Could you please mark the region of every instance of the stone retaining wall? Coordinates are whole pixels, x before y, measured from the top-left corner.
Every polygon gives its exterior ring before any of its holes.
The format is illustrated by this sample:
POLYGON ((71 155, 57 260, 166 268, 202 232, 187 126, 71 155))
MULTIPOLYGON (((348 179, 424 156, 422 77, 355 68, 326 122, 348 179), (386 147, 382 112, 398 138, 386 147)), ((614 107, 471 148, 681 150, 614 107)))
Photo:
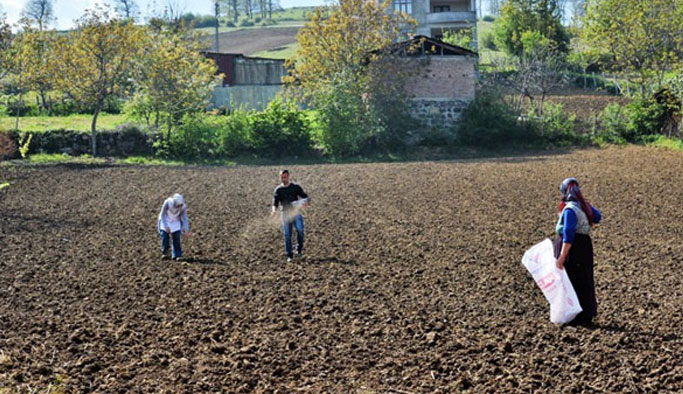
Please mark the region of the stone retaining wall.
MULTIPOLYGON (((153 144, 157 137, 157 134, 149 134, 135 127, 123 127, 113 131, 100 131, 97 135, 97 142, 98 156, 115 156, 122 157, 134 155, 150 155, 154 153, 153 144)), ((63 153, 71 155, 91 154, 91 136, 90 132, 59 129, 42 132, 27 132, 32 135, 28 153, 63 153)), ((18 146, 23 132, 10 131, 6 132, 17 145, 17 150, 12 158, 19 158, 18 146)))

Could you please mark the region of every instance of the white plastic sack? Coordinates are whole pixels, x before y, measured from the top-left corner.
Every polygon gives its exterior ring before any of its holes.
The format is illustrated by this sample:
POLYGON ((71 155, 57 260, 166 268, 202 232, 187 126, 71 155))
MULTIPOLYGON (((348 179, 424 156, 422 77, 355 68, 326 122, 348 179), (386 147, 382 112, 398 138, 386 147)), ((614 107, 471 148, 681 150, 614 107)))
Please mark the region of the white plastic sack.
POLYGON ((549 238, 535 245, 526 252, 522 259, 522 263, 530 273, 550 304, 550 322, 563 324, 572 321, 582 310, 578 300, 577 296, 565 270, 561 270, 556 267, 556 260, 554 256, 553 245, 549 238))
POLYGON ((305 198, 303 199, 299 199, 292 202, 291 203, 292 206, 296 207, 300 207, 304 205, 305 203, 309 201, 309 198, 305 198))

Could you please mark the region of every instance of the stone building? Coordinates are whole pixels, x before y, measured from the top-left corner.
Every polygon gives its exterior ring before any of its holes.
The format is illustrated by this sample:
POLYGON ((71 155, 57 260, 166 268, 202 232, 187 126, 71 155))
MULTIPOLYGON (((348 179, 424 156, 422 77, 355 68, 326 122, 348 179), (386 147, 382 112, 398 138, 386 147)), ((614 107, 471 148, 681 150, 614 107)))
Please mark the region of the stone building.
POLYGON ((477 62, 478 54, 468 49, 448 44, 433 38, 422 36, 417 36, 412 39, 395 44, 392 49, 393 53, 399 55, 404 67, 409 67, 411 76, 406 80, 406 92, 412 102, 413 115, 424 123, 434 126, 450 126, 459 120, 461 112, 475 97, 475 66, 477 62))

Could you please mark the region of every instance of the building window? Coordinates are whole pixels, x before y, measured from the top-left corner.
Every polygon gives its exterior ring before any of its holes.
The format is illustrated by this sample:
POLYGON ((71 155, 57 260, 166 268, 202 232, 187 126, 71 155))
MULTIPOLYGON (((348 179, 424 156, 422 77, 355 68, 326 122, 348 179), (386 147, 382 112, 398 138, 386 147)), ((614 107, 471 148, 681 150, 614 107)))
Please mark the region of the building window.
POLYGON ((394 0, 394 8, 396 11, 403 12, 408 14, 412 14, 412 0, 394 0))
POLYGON ((450 6, 448 5, 441 5, 439 6, 434 6, 433 8, 433 12, 435 13, 446 12, 450 12, 450 6))

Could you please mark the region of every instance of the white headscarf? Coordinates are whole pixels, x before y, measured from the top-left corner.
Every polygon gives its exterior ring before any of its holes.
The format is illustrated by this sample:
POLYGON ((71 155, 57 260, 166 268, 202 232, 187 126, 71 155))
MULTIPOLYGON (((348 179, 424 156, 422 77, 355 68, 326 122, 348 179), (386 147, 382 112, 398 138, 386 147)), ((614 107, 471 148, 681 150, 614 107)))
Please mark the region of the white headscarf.
POLYGON ((173 195, 172 199, 175 207, 182 207, 184 203, 184 199, 183 196, 177 193, 173 195))

